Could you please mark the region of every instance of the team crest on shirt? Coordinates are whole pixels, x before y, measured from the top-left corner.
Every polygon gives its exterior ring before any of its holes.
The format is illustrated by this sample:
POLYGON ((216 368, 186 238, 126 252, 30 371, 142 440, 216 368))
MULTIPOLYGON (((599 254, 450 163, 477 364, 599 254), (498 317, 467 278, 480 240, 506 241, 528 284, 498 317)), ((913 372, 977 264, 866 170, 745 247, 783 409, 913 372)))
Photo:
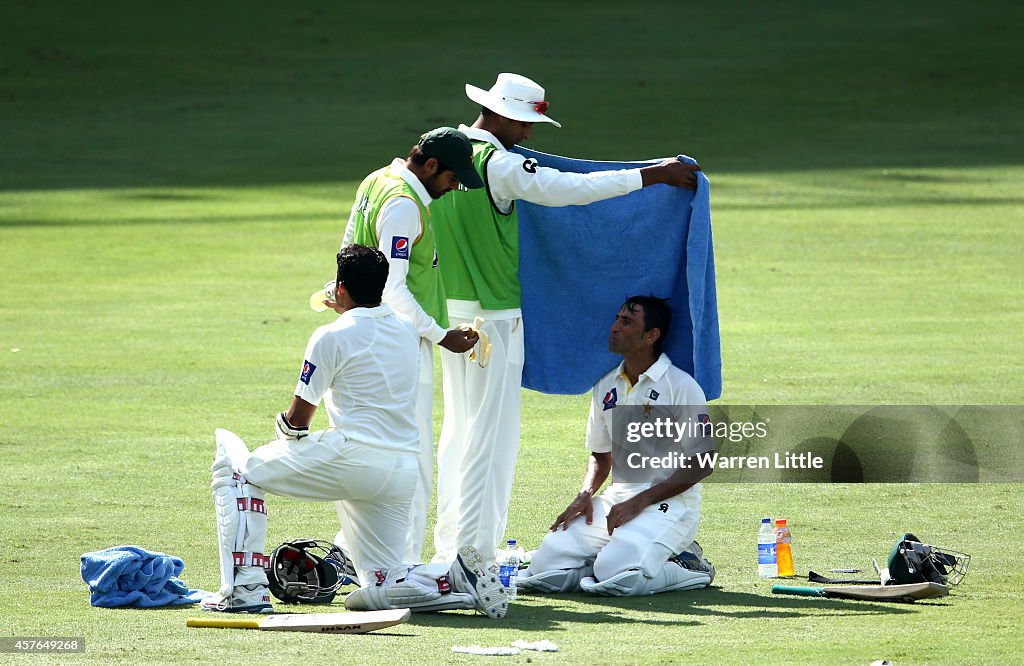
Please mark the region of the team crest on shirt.
POLYGON ((615 407, 617 403, 617 392, 615 386, 608 391, 603 399, 603 411, 606 411, 615 407))
POLYGON ((304 364, 300 376, 300 381, 308 386, 312 376, 316 370, 316 366, 309 361, 304 359, 304 364))
POLYGON ((655 390, 653 389, 654 388, 650 389, 647 397, 651 400, 654 401, 658 400, 660 393, 655 390))
POLYGON ((391 258, 408 260, 410 247, 409 239, 406 237, 394 236, 392 239, 391 258))

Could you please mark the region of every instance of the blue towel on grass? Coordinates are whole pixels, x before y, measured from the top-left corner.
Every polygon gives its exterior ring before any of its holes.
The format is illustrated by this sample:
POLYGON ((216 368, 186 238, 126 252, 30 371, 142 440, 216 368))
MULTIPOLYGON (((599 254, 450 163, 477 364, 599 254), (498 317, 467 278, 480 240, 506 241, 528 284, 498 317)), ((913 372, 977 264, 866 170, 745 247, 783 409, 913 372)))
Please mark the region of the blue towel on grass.
MULTIPOLYGON (((546 207, 518 201, 520 232, 520 277, 525 335, 524 387, 546 393, 577 394, 589 391, 595 382, 622 360, 607 350, 608 331, 621 303, 630 295, 653 295, 669 299, 674 318, 664 348, 674 364, 694 376, 710 401, 722 395, 721 362, 708 179, 700 172, 697 192, 661 185, 648 187, 624 196, 582 206, 546 207)), ((565 158, 518 147, 514 151, 537 160, 539 164, 572 173, 644 167, 659 162, 604 162, 565 158)), ((691 164, 693 159, 680 155, 678 159, 691 164)))
POLYGON ((138 546, 122 545, 95 552, 83 554, 81 558, 81 575, 91 590, 91 605, 110 608, 121 607, 145 608, 196 603, 209 594, 200 590, 189 589, 177 576, 182 572, 185 566, 182 559, 157 552, 152 552, 138 546))

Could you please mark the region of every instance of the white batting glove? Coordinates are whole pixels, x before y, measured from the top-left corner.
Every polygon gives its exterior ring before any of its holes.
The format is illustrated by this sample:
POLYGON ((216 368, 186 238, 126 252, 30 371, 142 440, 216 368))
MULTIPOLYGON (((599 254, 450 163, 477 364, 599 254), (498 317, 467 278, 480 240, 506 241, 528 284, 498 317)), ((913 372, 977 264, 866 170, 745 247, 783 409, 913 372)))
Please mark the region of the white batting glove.
POLYGON ((290 440, 299 440, 308 435, 309 430, 308 426, 300 427, 295 427, 290 424, 286 417, 284 412, 277 414, 275 422, 275 430, 277 439, 290 440))

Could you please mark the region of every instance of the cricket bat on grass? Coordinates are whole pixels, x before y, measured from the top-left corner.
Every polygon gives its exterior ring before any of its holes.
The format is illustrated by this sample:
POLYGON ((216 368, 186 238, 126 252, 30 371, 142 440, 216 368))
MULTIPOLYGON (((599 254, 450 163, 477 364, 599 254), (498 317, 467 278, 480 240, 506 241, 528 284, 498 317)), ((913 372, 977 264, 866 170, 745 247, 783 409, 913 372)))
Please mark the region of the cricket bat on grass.
POLYGON ((407 622, 411 615, 410 609, 387 610, 359 612, 275 614, 245 617, 195 617, 187 619, 186 626, 193 627, 256 629, 267 631, 294 631, 339 634, 354 634, 365 633, 407 622))
POLYGON ((948 596, 948 586, 932 582, 924 582, 911 584, 866 586, 858 585, 816 587, 773 585, 771 589, 771 593, 819 597, 880 601, 913 602, 917 600, 929 599, 948 596))

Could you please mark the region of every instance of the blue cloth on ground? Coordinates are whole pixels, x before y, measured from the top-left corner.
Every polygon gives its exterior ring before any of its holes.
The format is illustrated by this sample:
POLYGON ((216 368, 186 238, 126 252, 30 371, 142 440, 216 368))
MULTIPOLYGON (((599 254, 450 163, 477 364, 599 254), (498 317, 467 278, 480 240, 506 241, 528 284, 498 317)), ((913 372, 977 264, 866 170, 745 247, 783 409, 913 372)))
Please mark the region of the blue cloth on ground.
POLYGON ((138 546, 122 545, 95 552, 83 554, 81 558, 81 576, 89 586, 91 594, 90 603, 94 606, 113 608, 118 607, 130 607, 143 608, 196 603, 209 594, 200 590, 190 589, 177 577, 185 567, 182 559, 162 553, 149 551, 138 546))
MULTIPOLYGON (((664 185, 650 186, 626 195, 582 206, 548 207, 518 201, 520 233, 520 277, 525 338, 524 387, 546 393, 577 394, 591 390, 593 384, 622 360, 607 350, 608 331, 622 302, 630 295, 653 295, 668 299, 674 315, 664 350, 675 365, 693 375, 710 401, 722 395, 721 361, 708 178, 700 171, 697 192, 664 185)), ((578 173, 643 167, 659 162, 604 162, 566 158, 517 147, 514 151, 536 160, 542 166, 578 173)), ((692 158, 680 155, 679 160, 694 164, 692 158)))

